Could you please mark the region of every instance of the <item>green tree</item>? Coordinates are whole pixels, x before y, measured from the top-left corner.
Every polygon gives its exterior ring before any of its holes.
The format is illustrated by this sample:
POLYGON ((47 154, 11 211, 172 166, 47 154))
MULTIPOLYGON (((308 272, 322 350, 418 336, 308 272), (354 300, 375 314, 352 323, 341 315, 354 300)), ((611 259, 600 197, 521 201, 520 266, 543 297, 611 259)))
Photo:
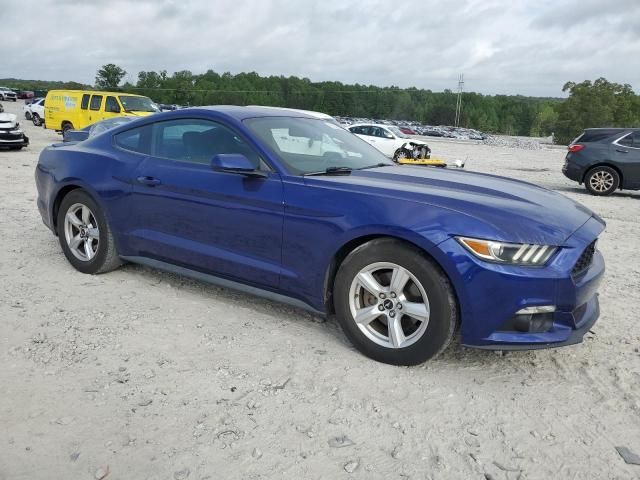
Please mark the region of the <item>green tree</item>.
POLYGON ((556 138, 558 143, 567 144, 585 128, 604 127, 631 127, 640 125, 640 104, 630 85, 624 85, 610 82, 603 78, 599 78, 593 82, 587 80, 580 83, 567 82, 562 89, 569 92, 569 97, 557 107, 558 116, 556 138))
POLYGON ((109 90, 116 89, 127 72, 119 66, 110 63, 102 66, 97 72, 95 80, 95 87, 99 89, 109 90))

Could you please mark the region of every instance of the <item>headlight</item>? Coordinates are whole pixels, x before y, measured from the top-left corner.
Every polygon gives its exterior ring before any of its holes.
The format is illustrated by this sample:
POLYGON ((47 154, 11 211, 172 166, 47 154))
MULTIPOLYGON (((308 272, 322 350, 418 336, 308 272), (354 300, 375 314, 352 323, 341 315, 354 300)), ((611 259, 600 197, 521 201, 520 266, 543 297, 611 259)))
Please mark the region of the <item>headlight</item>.
POLYGON ((557 247, 544 245, 528 244, 517 244, 462 237, 455 237, 463 246, 477 257, 488 261, 515 265, 538 266, 543 266, 557 250, 557 247))

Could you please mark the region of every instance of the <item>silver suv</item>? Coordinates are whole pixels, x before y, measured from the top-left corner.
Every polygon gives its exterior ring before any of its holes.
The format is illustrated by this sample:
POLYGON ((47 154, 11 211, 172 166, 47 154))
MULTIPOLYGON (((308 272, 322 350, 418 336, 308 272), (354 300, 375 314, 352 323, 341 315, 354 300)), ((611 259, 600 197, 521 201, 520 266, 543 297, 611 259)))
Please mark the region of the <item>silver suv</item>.
POLYGON ((10 100, 16 103, 17 99, 17 93, 8 88, 4 87, 0 87, 0 99, 6 101, 10 100))

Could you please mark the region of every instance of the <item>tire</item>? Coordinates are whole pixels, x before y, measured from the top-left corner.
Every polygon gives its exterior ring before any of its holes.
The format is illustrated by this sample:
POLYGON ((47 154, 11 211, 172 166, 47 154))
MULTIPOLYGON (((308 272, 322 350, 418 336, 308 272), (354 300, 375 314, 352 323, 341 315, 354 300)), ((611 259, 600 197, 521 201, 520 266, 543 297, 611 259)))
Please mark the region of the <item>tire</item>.
POLYGON ((619 188, 620 182, 620 175, 616 170, 608 166, 599 166, 591 169, 585 174, 584 182, 586 190, 591 194, 597 196, 606 196, 611 194, 619 188))
POLYGON ((438 265, 428 258, 418 249, 395 239, 384 238, 370 241, 358 247, 349 254, 338 270, 333 288, 333 299, 337 319, 345 334, 356 348, 365 355, 377 361, 397 365, 415 365, 434 358, 447 348, 453 337, 458 321, 457 305, 451 284, 438 265), (404 288, 392 288, 392 279, 406 277, 404 288), (361 323, 356 323, 354 312, 360 312, 361 323), (389 328, 393 325, 400 328, 389 328))
POLYGON ((63 133, 74 128, 72 124, 69 122, 63 122, 62 126, 62 131, 63 133))
POLYGON ((41 126, 42 124, 42 120, 37 113, 34 113, 32 117, 32 121, 34 126, 41 126))
POLYGON ((394 154, 394 155, 392 159, 395 163, 398 163, 401 158, 404 159, 408 158, 404 152, 403 153, 402 149, 398 149, 394 154))
POLYGON ((32 118, 32 117, 31 113, 27 111, 26 113, 25 111, 25 119, 27 120, 31 120, 32 118))
POLYGON ((123 263, 117 253, 112 233, 103 211, 86 191, 78 189, 72 191, 65 196, 61 202, 57 216, 57 231, 60 244, 67 259, 75 269, 83 273, 92 274, 106 273, 117 268, 123 263), (79 244, 75 249, 72 244, 73 237, 80 240, 79 244), (75 221, 71 222, 66 219, 68 213, 75 216, 75 221), (87 208, 90 214, 85 214, 87 208), (98 232, 95 231, 96 223, 98 232), (91 252, 86 251, 88 247, 91 252))

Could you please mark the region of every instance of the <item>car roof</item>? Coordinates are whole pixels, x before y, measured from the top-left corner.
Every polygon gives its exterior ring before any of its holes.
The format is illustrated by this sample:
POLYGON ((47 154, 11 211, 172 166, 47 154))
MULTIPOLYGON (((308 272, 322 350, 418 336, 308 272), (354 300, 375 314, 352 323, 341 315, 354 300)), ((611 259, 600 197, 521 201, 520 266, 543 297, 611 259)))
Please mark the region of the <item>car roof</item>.
POLYGON ((605 127, 601 128, 588 128, 583 131, 588 132, 592 132, 609 133, 613 134, 618 133, 629 131, 640 131, 640 128, 636 127, 625 128, 621 127, 605 127))
POLYGON ((318 117, 303 112, 303 111, 274 107, 250 106, 220 105, 212 106, 190 107, 179 111, 183 112, 199 110, 213 111, 232 118, 239 121, 250 118, 263 117, 294 117, 318 119, 318 117))

